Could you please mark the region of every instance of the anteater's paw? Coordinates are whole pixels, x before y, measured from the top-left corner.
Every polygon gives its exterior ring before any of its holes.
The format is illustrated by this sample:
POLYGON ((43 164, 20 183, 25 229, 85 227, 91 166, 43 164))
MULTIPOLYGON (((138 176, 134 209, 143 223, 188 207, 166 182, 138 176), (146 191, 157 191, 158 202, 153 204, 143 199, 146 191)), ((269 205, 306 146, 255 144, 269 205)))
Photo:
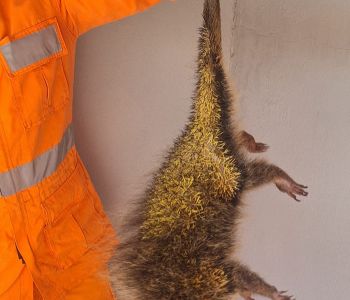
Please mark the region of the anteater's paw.
POLYGON ((307 186, 302 185, 295 182, 293 179, 289 178, 279 178, 274 181, 276 185, 279 190, 286 193, 295 200, 299 202, 301 201, 297 198, 297 195, 305 196, 309 195, 307 194, 309 193, 304 190, 307 189, 307 186))
POLYGON ((256 143, 255 145, 255 149, 253 150, 256 150, 251 152, 259 153, 266 152, 268 150, 269 146, 267 144, 261 143, 256 143))
POLYGON ((295 297, 293 296, 289 296, 284 294, 288 291, 282 291, 280 292, 275 292, 272 297, 272 300, 295 300, 295 297))
POLYGON ((261 153, 267 151, 267 150, 269 147, 269 146, 263 143, 257 143, 252 135, 251 135, 245 131, 241 131, 240 134, 241 141, 244 146, 249 152, 254 153, 261 153))
POLYGON ((240 291, 239 294, 244 300, 253 300, 255 299, 251 297, 252 295, 253 294, 249 291, 245 290, 244 291, 240 291))

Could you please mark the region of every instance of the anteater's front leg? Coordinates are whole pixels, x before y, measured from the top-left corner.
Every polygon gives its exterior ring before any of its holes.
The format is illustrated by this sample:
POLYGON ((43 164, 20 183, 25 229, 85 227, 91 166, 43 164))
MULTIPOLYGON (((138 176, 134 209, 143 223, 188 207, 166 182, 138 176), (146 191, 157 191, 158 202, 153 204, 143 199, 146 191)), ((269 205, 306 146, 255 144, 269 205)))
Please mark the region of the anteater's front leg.
POLYGON ((284 291, 280 292, 273 286, 267 283, 256 273, 251 271, 248 267, 237 262, 233 262, 231 272, 232 270, 232 276, 233 284, 237 292, 246 300, 254 300, 252 297, 253 294, 258 294, 269 298, 273 300, 291 300, 295 298, 285 295, 284 291))
POLYGON ((297 201, 301 201, 295 196, 298 195, 307 196, 308 194, 305 190, 307 187, 296 182, 284 171, 280 168, 263 160, 253 160, 246 163, 246 179, 244 189, 251 189, 263 184, 274 182, 279 190, 286 193, 291 197, 297 201))

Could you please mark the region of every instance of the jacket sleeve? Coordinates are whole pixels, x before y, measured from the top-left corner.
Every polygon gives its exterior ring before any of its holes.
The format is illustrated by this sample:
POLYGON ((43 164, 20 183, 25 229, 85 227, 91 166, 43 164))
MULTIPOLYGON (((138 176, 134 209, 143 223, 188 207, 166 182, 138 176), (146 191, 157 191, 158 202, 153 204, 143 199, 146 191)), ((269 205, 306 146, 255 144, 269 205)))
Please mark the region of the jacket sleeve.
POLYGON ((76 34, 76 35, 80 35, 97 26, 132 15, 143 10, 159 2, 161 0, 57 0, 58 2, 61 13, 67 21, 76 34))

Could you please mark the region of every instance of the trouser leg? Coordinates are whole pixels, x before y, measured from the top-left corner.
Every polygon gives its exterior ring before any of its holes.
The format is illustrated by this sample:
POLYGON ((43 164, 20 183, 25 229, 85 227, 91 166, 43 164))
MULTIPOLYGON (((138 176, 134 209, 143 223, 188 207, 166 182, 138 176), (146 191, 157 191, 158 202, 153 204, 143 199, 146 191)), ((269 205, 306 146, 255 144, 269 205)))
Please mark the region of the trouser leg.
MULTIPOLYGON (((111 287, 109 281, 98 276, 94 275, 89 277, 76 287, 67 294, 66 299, 67 300, 116 300, 111 287)), ((25 267, 19 276, 11 286, 10 288, 0 295, 0 300, 44 300, 41 296, 33 281, 32 277, 30 273, 25 267)))
POLYGON ((4 293, 0 295, 0 300, 38 300, 41 298, 34 298, 33 289, 34 291, 34 284, 30 273, 27 268, 23 268, 22 272, 20 274, 11 286, 4 293))
POLYGON ((91 276, 85 280, 78 286, 72 290, 67 294, 66 300, 82 300, 80 299, 89 300, 116 300, 111 287, 109 281, 100 277, 96 275, 95 276, 91 276))

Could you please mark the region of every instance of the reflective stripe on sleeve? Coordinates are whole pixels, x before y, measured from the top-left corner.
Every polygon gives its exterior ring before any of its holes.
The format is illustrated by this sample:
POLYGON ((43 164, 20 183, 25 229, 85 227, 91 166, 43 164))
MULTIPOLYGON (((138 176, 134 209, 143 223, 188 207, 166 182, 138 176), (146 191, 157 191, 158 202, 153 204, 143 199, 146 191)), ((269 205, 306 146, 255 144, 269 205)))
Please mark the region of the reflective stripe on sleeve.
POLYGON ((74 136, 72 122, 67 128, 59 144, 58 144, 44 153, 37 157, 33 161, 17 167, 5 172, 0 173, 0 187, 2 196, 9 196, 36 184, 52 174, 63 160, 68 152, 74 144, 74 136))
POLYGON ((14 73, 30 65, 38 62, 46 58, 48 58, 60 52, 62 49, 56 30, 57 30, 55 24, 52 24, 47 27, 38 31, 21 38, 8 43, 4 45, 0 46, 0 50, 4 57, 8 65, 11 72, 14 73))

